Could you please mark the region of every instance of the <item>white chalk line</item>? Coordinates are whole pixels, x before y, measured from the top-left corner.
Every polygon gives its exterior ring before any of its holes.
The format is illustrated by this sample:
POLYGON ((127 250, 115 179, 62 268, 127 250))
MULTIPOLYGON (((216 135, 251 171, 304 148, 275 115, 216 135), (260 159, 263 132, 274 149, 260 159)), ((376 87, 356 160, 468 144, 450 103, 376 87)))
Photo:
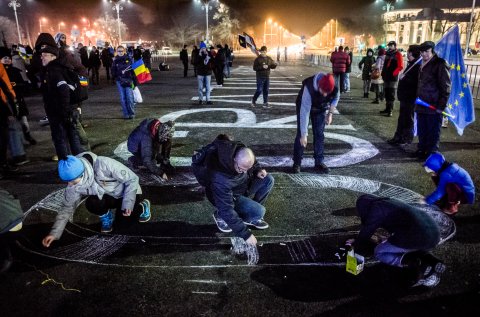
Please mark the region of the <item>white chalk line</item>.
POLYGON ((183 280, 184 282, 189 283, 193 283, 210 284, 220 284, 227 285, 227 281, 223 281, 205 280, 183 280))
POLYGON ((219 293, 217 292, 198 291, 193 291, 190 293, 195 294, 199 294, 212 295, 216 295, 219 293))

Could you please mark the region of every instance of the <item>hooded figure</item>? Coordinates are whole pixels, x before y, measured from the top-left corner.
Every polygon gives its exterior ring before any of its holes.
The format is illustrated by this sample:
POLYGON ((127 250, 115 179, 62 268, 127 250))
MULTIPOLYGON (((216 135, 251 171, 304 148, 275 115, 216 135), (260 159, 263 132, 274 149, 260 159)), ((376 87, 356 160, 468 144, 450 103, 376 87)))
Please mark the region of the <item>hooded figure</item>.
POLYGON ((166 178, 165 172, 173 172, 174 168, 170 163, 170 155, 174 130, 174 122, 170 121, 163 123, 157 119, 147 118, 140 123, 131 133, 128 138, 127 144, 128 150, 134 155, 129 160, 130 164, 135 168, 141 166, 146 167, 151 173, 159 175, 166 178))
POLYGON ((424 165, 425 169, 428 173, 432 173, 432 179, 437 186, 436 190, 426 197, 426 203, 431 204, 438 202, 439 206, 446 213, 452 215, 458 213, 458 206, 462 203, 474 204, 475 198, 475 187, 471 178, 468 172, 455 163, 451 163, 445 160, 444 156, 440 153, 437 152, 430 155, 427 159, 424 165))

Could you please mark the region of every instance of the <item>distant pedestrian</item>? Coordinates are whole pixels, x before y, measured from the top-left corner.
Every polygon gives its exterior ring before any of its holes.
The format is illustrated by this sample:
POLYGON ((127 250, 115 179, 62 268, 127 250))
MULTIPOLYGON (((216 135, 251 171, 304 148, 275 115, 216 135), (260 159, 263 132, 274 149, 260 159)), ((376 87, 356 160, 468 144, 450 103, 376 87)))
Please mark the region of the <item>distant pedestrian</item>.
POLYGON ((131 58, 126 55, 126 49, 122 46, 117 46, 117 55, 113 61, 112 70, 112 76, 116 83, 119 92, 123 115, 123 119, 135 119, 135 108, 133 94, 133 88, 136 78, 134 73, 132 67, 133 62, 131 58))
POLYGON ((262 45, 259 56, 254 60, 253 69, 256 73, 256 81, 257 87, 251 102, 251 107, 256 107, 256 102, 261 93, 263 96, 263 108, 268 109, 272 107, 268 103, 269 84, 270 70, 275 69, 277 65, 270 56, 267 55, 267 47, 262 45))
POLYGON ((108 81, 110 81, 111 77, 111 69, 113 62, 113 58, 114 56, 110 46, 108 42, 105 42, 105 47, 102 51, 100 56, 102 64, 105 69, 107 80, 108 81))
POLYGON ((375 65, 375 57, 373 56, 373 52, 372 48, 367 50, 367 55, 363 57, 359 64, 359 68, 362 72, 363 88, 364 95, 363 96, 364 98, 368 98, 371 84, 371 75, 373 68, 374 63, 375 65))
POLYGON ((195 45, 194 45, 192 50, 190 63, 191 63, 192 66, 194 71, 194 77, 197 77, 196 61, 199 55, 199 50, 197 46, 195 45))
POLYGON ((72 217, 83 197, 87 197, 85 204, 86 208, 89 212, 99 216, 101 224, 101 232, 106 233, 113 231, 113 222, 117 211, 125 217, 129 217, 133 214, 141 223, 149 221, 151 217, 150 202, 146 199, 142 199, 142 190, 139 184, 139 177, 127 167, 119 162, 108 157, 98 156, 91 152, 86 152, 76 156, 70 155, 58 163, 58 174, 61 180, 67 183, 64 193, 61 197, 61 204, 50 232, 42 241, 43 247, 50 247, 52 242, 60 239, 67 223, 72 217))
POLYGON ((211 88, 210 83, 211 85, 212 63, 213 65, 212 57, 209 51, 208 51, 205 43, 201 41, 199 52, 196 61, 197 78, 198 86, 199 105, 202 105, 203 101, 203 90, 205 90, 206 102, 207 106, 212 104, 212 102, 210 99, 211 88))
POLYGON ((287 52, 287 48, 285 45, 284 52, 284 56, 285 62, 287 62, 288 56, 287 52))
POLYGON ((345 86, 344 91, 346 92, 350 92, 350 80, 351 66, 353 62, 353 52, 351 51, 350 50, 348 46, 346 46, 345 49, 345 54, 346 52, 349 56, 349 62, 347 65, 346 71, 345 74, 345 86))
POLYGON ((225 78, 229 78, 231 74, 230 70, 232 61, 232 52, 228 45, 226 43, 224 46, 225 56, 225 58, 224 75, 225 78))
POLYGON ((277 63, 280 63, 280 55, 281 55, 280 51, 280 47, 277 47, 277 63))
POLYGON ((89 66, 92 72, 92 79, 91 81, 93 85, 98 85, 99 83, 99 69, 101 65, 100 55, 99 52, 95 46, 92 46, 92 49, 89 56, 89 66))
POLYGON ((335 85, 338 89, 338 93, 343 93, 345 88, 345 75, 347 67, 350 63, 350 58, 348 54, 344 50, 343 46, 339 46, 338 51, 332 52, 330 60, 332 64, 332 71, 334 75, 335 81, 335 85))
POLYGON ((151 63, 151 52, 149 48, 144 49, 143 47, 142 49, 142 58, 144 62, 146 68, 147 68, 150 72, 152 68, 151 63))
POLYGON ((400 102, 400 108, 396 131, 392 139, 386 141, 390 144, 395 145, 402 145, 411 144, 414 136, 414 110, 417 91, 419 70, 420 66, 419 60, 420 56, 419 45, 411 45, 407 51, 407 55, 408 63, 406 68, 403 73, 400 73, 397 93, 397 97, 400 102))
POLYGON ((77 48, 79 52, 81 60, 81 64, 83 65, 85 69, 87 69, 89 68, 88 61, 88 51, 86 46, 85 46, 81 43, 80 42, 77 46, 77 48))
POLYGON ((398 85, 398 77, 400 73, 403 68, 403 58, 400 52, 397 50, 395 41, 390 41, 387 46, 388 48, 382 70, 382 78, 384 82, 384 87, 386 104, 386 108, 379 113, 383 114, 388 117, 391 117, 393 111, 396 92, 398 85))
POLYGON ((223 86, 224 80, 224 69, 226 61, 226 57, 225 50, 219 43, 217 46, 217 52, 214 58, 214 68, 216 81, 217 85, 222 86, 223 86))
POLYGON ((375 93, 375 98, 372 102, 372 104, 378 104, 384 100, 384 82, 381 76, 382 70, 384 65, 385 57, 385 51, 382 47, 378 49, 377 57, 376 61, 372 68, 371 76, 373 89, 375 93))
POLYGON ((180 60, 182 61, 183 65, 183 77, 187 77, 188 73, 188 56, 187 45, 184 45, 182 50, 180 52, 180 60))

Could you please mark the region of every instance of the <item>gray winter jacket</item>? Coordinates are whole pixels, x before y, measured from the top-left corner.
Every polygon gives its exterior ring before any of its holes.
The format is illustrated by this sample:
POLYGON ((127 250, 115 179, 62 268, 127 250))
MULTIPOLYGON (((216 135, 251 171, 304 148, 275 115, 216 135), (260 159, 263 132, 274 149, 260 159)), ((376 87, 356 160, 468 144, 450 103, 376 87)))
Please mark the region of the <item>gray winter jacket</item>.
POLYGON ((57 215, 56 220, 50 232, 56 239, 60 238, 68 221, 72 216, 83 196, 91 196, 96 195, 100 200, 106 194, 116 198, 123 198, 122 206, 122 210, 128 209, 133 210, 137 194, 142 194, 138 176, 127 167, 116 160, 106 157, 98 156, 91 152, 84 152, 76 156, 84 163, 85 170, 80 183, 72 186, 69 185, 65 190, 62 206, 57 215), (89 154, 93 160, 93 166, 84 156, 89 154))

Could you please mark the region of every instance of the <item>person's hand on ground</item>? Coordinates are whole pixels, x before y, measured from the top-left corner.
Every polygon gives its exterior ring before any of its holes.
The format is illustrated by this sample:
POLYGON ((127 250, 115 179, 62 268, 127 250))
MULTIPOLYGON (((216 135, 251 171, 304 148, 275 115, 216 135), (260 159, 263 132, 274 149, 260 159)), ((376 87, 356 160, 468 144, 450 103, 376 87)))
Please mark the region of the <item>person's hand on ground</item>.
POLYGON ((54 236, 50 234, 46 236, 42 241, 43 246, 48 248, 54 240, 56 240, 54 236))
POLYGON ((257 240, 255 236, 252 234, 246 241, 247 245, 248 244, 256 245, 257 244, 257 240))

